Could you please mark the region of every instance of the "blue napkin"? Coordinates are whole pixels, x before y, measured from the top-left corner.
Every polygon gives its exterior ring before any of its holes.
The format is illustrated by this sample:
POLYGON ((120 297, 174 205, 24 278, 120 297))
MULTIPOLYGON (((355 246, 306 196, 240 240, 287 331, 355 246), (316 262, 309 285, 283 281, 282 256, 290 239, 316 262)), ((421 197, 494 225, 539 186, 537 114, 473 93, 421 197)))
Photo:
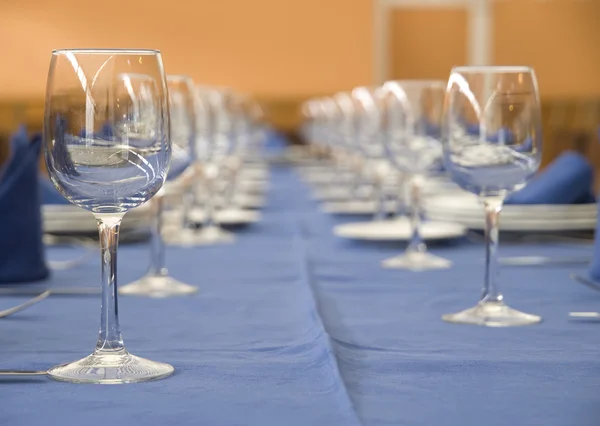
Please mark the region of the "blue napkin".
POLYGON ((562 154, 541 173, 534 178, 526 187, 507 198, 506 204, 581 204, 596 202, 592 190, 594 179, 594 173, 593 168, 583 156, 573 151, 567 151, 562 154))
POLYGON ((11 156, 0 172, 0 236, 0 283, 9 283, 33 281, 44 279, 49 275, 49 271, 45 263, 42 236, 42 224, 38 188, 38 162, 42 141, 41 135, 37 135, 30 141, 23 127, 11 139, 12 152, 11 156))
POLYGON ((40 176, 39 181, 39 189, 40 199, 42 204, 70 204, 70 202, 57 190, 49 179, 43 176, 40 176))
POLYGON ((596 225, 595 234, 594 247, 593 252, 593 256, 589 268, 589 274, 592 279, 596 281, 600 281, 600 209, 599 211, 596 225))
MULTIPOLYGON (((599 210, 595 232, 594 253, 590 264, 589 273, 591 278, 595 280, 600 280, 600 208, 599 210)), ((600 139, 600 126, 598 129, 598 136, 600 139)))

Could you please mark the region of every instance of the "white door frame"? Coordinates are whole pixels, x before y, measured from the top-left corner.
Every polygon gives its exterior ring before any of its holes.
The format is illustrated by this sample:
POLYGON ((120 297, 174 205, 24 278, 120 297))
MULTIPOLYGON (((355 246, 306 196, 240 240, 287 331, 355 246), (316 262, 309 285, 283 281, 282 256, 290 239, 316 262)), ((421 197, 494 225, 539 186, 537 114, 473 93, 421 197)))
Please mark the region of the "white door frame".
POLYGON ((452 8, 467 10, 468 18, 468 36, 467 40, 468 56, 468 65, 489 65, 491 61, 492 41, 492 15, 491 0, 373 0, 374 6, 373 69, 374 84, 381 84, 389 79, 389 68, 390 64, 389 51, 389 14, 393 9, 452 8))

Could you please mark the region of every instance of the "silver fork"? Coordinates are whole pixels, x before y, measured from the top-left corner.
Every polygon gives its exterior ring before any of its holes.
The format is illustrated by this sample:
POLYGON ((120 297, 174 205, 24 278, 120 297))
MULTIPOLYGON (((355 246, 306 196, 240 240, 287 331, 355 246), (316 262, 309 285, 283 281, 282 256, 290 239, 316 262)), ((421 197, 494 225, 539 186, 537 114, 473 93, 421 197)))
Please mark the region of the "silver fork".
POLYGON ((73 268, 88 262, 95 253, 96 251, 97 244, 93 239, 84 237, 57 236, 49 234, 45 234, 43 237, 44 243, 49 246, 60 245, 71 245, 75 247, 81 247, 86 250, 79 256, 74 259, 65 261, 51 260, 47 262, 50 268, 54 270, 61 270, 73 268))
POLYGON ((501 257, 499 260, 499 264, 507 266, 532 266, 555 265, 568 265, 587 264, 591 261, 591 257, 587 256, 575 257, 555 257, 557 258, 542 256, 516 256, 512 257, 501 257))
POLYGON ((591 280, 580 275, 575 273, 571 273, 569 276, 571 279, 579 283, 584 285, 589 288, 598 291, 600 291, 600 284, 598 284, 591 280))
POLYGON ((39 370, 0 370, 0 377, 5 376, 32 376, 47 375, 47 371, 39 370))
POLYGON ((49 296, 52 291, 48 290, 35 297, 19 305, 15 306, 11 308, 0 311, 0 318, 4 318, 23 310, 41 301, 49 296))

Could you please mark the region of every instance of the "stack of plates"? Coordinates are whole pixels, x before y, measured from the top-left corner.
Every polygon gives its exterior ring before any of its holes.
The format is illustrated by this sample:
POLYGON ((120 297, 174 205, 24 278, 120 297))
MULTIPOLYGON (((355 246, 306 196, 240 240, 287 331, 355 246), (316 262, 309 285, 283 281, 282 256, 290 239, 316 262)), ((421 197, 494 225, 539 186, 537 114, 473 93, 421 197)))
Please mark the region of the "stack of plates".
MULTIPOLYGON (((597 204, 568 205, 504 205, 500 218, 500 229, 509 231, 545 231, 590 230, 595 229, 597 213, 597 204)), ((424 205, 426 214, 429 219, 439 221, 456 222, 472 229, 481 230, 485 228, 484 208, 476 196, 468 193, 456 193, 451 195, 442 195, 426 199, 424 205)))
MULTIPOLYGON (((44 232, 56 234, 97 234, 97 223, 92 213, 73 205, 54 204, 42 205, 42 215, 44 232)), ((150 228, 150 208, 147 202, 143 205, 127 212, 122 222, 121 231, 144 230, 150 228)))

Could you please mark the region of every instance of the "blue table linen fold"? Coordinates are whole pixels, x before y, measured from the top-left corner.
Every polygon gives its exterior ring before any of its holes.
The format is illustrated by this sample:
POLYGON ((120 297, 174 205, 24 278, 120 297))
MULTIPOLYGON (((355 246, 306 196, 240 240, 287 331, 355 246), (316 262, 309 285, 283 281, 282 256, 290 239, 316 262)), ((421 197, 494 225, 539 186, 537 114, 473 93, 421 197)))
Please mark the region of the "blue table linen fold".
MULTIPOLYGON (((133 354, 173 364, 176 369, 174 376, 165 380, 136 385, 112 386, 82 386, 52 382, 14 384, 1 399, 0 424, 38 425, 41 418, 51 418, 59 424, 80 424, 83 418, 86 426, 105 426, 108 411, 114 424, 142 424, 146 426, 183 425, 297 426, 314 425, 360 426, 339 373, 328 335, 317 312, 305 265, 306 253, 301 230, 289 199, 281 196, 288 189, 278 181, 283 176, 275 171, 269 202, 261 222, 239 232, 236 244, 192 249, 168 248, 169 268, 175 278, 200 286, 200 294, 189 298, 155 299, 120 297, 119 306, 125 343, 133 354), (37 400, 35 411, 24 400, 37 400)), ((99 300, 98 296, 81 298, 51 298, 31 310, 30 320, 14 321, 0 328, 0 367, 46 368, 52 364, 76 359, 90 353, 95 342, 99 318, 99 300)), ((144 245, 126 245, 119 249, 119 283, 127 283, 145 273, 148 248, 144 245)), ((100 268, 98 259, 83 267, 54 273, 50 283, 59 286, 99 286, 100 268)), ((50 249, 56 254, 65 249, 55 247, 50 249)))
MULTIPOLYGON (((460 240, 430 247, 432 251, 454 261, 454 269, 419 273, 382 269, 379 261, 403 251, 404 243, 383 244, 348 241, 332 236, 333 225, 354 219, 342 219, 322 213, 294 172, 286 169, 274 169, 271 177, 272 187, 262 221, 239 232, 236 244, 192 249, 168 248, 170 272, 177 278, 201 286, 196 297, 166 299, 120 298, 120 314, 126 343, 131 353, 174 364, 177 370, 173 378, 137 385, 115 386, 81 386, 44 381, 13 383, 1 399, 0 424, 36 425, 45 417, 62 424, 106 425, 106 412, 114 424, 177 425, 316 425, 321 426, 387 425, 534 426, 597 425, 600 388, 600 346, 596 325, 568 321, 569 310, 596 310, 600 296, 570 281, 568 275, 586 268, 572 266, 503 268, 500 282, 508 303, 515 308, 543 315, 544 323, 531 327, 496 329, 446 324, 439 317, 475 304, 482 284, 484 247, 460 240), (36 401, 35 411, 24 401, 36 401)), ((0 324, 0 368, 40 368, 86 355, 95 343, 99 310, 97 298, 55 298, 31 308, 29 317, 0 324)), ((502 245, 501 255, 583 256, 591 252, 587 245, 502 245)), ((120 248, 119 269, 121 284, 145 274, 146 246, 127 245, 120 248)), ((50 281, 55 285, 96 285, 99 279, 99 260, 82 268, 56 272, 50 281)))

